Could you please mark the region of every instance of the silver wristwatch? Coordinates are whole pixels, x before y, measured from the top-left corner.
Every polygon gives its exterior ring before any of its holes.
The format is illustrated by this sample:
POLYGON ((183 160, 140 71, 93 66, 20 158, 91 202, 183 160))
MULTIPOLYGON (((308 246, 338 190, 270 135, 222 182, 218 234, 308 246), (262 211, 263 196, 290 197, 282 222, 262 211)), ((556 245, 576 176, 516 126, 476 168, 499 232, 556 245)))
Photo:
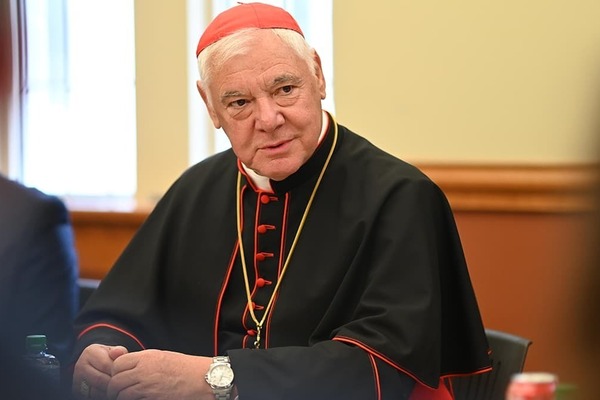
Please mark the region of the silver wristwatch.
POLYGON ((218 356, 213 358, 213 361, 208 370, 205 376, 206 381, 212 389, 216 400, 229 400, 233 386, 234 374, 230 364, 229 357, 225 356, 218 356))

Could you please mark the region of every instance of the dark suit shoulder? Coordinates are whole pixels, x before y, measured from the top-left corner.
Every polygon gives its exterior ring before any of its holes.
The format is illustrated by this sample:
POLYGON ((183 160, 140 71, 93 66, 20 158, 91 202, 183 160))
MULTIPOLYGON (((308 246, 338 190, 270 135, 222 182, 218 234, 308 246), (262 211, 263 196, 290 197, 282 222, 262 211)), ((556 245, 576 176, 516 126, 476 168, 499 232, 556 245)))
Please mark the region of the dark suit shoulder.
POLYGON ((27 187, 19 183, 0 176, 0 220, 3 226, 0 230, 0 237, 6 230, 10 230, 12 234, 20 233, 24 234, 26 230, 43 228, 49 225, 65 224, 69 222, 68 212, 62 200, 55 196, 48 195, 34 188, 27 187))

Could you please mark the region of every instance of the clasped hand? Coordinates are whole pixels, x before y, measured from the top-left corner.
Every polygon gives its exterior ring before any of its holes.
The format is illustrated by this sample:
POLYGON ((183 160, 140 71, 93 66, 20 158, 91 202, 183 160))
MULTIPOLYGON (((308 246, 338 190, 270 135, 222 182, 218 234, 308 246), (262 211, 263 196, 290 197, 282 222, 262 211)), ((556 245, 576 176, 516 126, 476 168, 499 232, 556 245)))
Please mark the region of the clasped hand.
POLYGON ((122 400, 147 399, 156 400, 179 399, 210 400, 215 398, 204 377, 212 360, 210 357, 193 356, 175 352, 156 350, 146 350, 129 353, 125 347, 94 344, 89 346, 83 351, 74 368, 72 392, 76 399, 111 399, 122 400))

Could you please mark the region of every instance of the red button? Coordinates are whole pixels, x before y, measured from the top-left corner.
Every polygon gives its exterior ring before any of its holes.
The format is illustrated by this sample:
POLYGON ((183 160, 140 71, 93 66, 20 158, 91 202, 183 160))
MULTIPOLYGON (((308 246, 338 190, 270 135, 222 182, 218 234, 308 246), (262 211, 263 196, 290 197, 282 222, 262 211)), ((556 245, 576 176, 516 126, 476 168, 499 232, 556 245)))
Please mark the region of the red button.
POLYGON ((267 228, 266 225, 259 225, 257 229, 258 233, 263 234, 267 232, 267 228))
POLYGON ((256 255, 256 260, 260 262, 260 261, 264 261, 266 257, 265 257, 264 253, 259 253, 257 254, 256 255))
POLYGON ((267 195, 263 194, 260 199, 261 203, 266 204, 268 204, 270 201, 270 197, 267 195))
POLYGON ((256 335, 256 331, 251 329, 249 330, 247 330, 247 334, 250 336, 254 336, 256 335))
POLYGON ((270 281, 266 280, 262 278, 258 278, 256 281, 256 286, 260 288, 264 287, 266 285, 270 285, 273 283, 270 281))

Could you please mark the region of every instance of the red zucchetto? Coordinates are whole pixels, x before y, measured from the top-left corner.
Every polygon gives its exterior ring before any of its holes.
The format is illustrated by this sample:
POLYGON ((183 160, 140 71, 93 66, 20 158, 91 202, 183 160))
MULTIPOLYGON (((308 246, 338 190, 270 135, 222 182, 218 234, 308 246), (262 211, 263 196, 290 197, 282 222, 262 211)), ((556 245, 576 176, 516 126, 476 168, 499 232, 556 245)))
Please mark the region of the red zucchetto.
POLYGON ((288 12, 281 8, 274 6, 261 3, 239 3, 239 4, 217 15, 207 27, 199 41, 196 52, 197 57, 205 48, 223 38, 241 29, 254 27, 262 29, 280 28, 293 30, 304 36, 297 22, 288 12))

